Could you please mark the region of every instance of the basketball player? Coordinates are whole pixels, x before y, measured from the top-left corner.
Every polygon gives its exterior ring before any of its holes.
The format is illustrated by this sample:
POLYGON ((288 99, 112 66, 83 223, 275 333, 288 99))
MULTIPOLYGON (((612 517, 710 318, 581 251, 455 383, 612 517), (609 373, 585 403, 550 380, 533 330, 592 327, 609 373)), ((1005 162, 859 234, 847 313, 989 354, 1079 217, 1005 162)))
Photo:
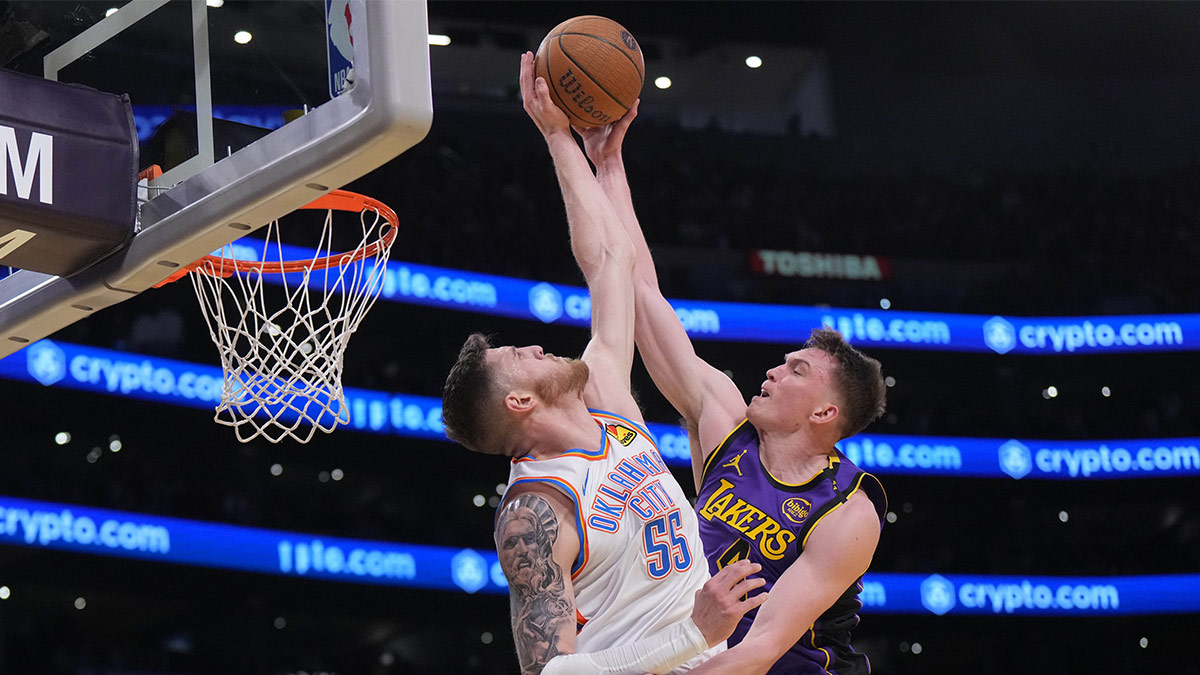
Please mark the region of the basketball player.
POLYGON ((547 354, 539 346, 492 348, 481 334, 469 336, 447 379, 443 394, 443 415, 447 434, 470 450, 512 457, 509 483, 494 524, 498 557, 509 582, 514 640, 522 672, 550 674, 682 672, 721 650, 742 614, 764 602, 760 597, 741 599, 764 584, 761 579, 745 579, 760 567, 747 561, 709 580, 694 511, 662 460, 631 395, 629 380, 634 348, 633 331, 632 246, 572 134, 566 118, 550 101, 545 80, 533 78, 531 53, 521 59, 520 82, 526 110, 549 145, 565 203, 572 247, 592 293, 592 337, 579 361, 547 354))
MULTIPOLYGON (((835 330, 815 330, 802 348, 787 353, 782 363, 768 370, 759 395, 747 404, 730 378, 698 357, 677 316, 660 292, 651 255, 634 212, 621 152, 624 136, 637 111, 637 103, 623 118, 609 126, 580 132, 599 180, 633 243, 637 346, 656 385, 686 421, 690 439, 701 534, 712 573, 746 558, 761 564, 771 598, 745 615, 729 641, 730 648, 697 668, 694 673, 853 674, 870 672, 868 660, 850 647, 850 630, 857 625, 861 579, 871 560, 880 534, 887 501, 878 479, 854 466, 833 444, 860 431, 883 413, 885 394, 879 363, 849 346, 835 330)), ((590 226, 613 226, 610 220, 596 220, 590 226)))

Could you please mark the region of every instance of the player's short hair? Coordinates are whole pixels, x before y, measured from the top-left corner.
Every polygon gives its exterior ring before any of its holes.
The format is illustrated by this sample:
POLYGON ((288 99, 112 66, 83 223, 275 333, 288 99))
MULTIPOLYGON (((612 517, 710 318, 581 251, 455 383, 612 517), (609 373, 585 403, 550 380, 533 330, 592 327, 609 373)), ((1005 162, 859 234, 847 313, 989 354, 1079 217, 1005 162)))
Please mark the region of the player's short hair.
POLYGON ((487 337, 479 333, 474 333, 467 338, 460 351, 456 362, 449 372, 443 388, 442 417, 447 436, 472 451, 497 455, 500 451, 498 427, 502 426, 499 419, 497 383, 486 359, 486 351, 492 347, 487 337))
POLYGON ((804 349, 818 349, 830 355, 838 366, 832 374, 834 384, 843 398, 844 409, 840 411, 842 438, 846 438, 860 432, 883 414, 886 404, 886 388, 881 372, 881 365, 879 361, 860 352, 845 341, 841 333, 828 327, 813 330, 810 337, 803 346, 804 349))

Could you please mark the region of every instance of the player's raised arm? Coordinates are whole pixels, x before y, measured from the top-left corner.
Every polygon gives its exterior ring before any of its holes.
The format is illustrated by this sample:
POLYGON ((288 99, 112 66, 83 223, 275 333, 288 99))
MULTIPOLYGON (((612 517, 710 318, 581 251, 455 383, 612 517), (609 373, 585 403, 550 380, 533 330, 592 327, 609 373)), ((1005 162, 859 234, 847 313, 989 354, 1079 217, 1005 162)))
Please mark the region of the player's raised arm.
POLYGON ((723 373, 698 357, 674 310, 662 295, 652 257, 634 210, 622 156, 623 141, 630 124, 637 114, 639 101, 619 120, 610 125, 581 132, 588 157, 596 167, 596 175, 604 192, 608 197, 633 245, 636 310, 636 341, 646 366, 658 388, 684 418, 692 435, 693 469, 698 484, 704 458, 745 415, 746 403, 734 384, 723 373))
POLYGON ((593 174, 571 131, 566 115, 551 102, 547 83, 533 74, 533 54, 526 52, 521 59, 520 83, 525 109, 543 135, 553 159, 564 201, 574 256, 585 277, 591 296, 592 319, 591 323, 592 337, 582 357, 589 367, 591 375, 583 396, 589 406, 601 408, 641 421, 641 415, 631 395, 629 380, 634 348, 634 298, 630 276, 633 259, 632 245, 607 197, 593 174))

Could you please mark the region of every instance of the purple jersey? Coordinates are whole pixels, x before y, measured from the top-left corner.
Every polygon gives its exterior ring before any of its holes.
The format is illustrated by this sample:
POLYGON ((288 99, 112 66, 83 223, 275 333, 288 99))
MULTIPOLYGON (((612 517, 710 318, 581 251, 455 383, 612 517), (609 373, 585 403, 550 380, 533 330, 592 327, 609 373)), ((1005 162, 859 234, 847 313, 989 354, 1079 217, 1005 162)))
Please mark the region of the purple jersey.
MULTIPOLYGON (((744 558, 761 564, 767 591, 800 555, 813 528, 827 514, 844 504, 851 494, 860 489, 872 500, 882 523, 887 500, 879 480, 855 466, 838 450, 826 468, 801 485, 790 485, 773 478, 760 461, 758 431, 747 421, 743 421, 707 459, 697 502, 700 533, 712 575, 728 564, 744 558)), ((769 670, 770 675, 854 675, 871 672, 867 658, 850 647, 850 632, 858 623, 860 577, 769 670)), ((743 640, 757 613, 754 609, 743 617, 728 642, 731 647, 743 640)))

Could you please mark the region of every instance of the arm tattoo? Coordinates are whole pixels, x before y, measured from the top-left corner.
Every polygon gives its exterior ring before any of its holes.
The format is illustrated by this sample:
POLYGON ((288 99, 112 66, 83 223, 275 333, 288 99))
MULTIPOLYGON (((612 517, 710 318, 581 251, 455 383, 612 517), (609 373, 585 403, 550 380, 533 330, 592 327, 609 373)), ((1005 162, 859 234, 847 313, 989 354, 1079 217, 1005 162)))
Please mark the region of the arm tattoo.
POLYGON ((499 558, 509 582, 513 633, 523 675, 539 673, 546 663, 560 653, 558 641, 561 628, 572 620, 571 604, 566 594, 562 568, 553 560, 553 545, 558 536, 558 519, 549 503, 537 494, 528 493, 517 497, 504 508, 497 521, 496 540, 499 558))

